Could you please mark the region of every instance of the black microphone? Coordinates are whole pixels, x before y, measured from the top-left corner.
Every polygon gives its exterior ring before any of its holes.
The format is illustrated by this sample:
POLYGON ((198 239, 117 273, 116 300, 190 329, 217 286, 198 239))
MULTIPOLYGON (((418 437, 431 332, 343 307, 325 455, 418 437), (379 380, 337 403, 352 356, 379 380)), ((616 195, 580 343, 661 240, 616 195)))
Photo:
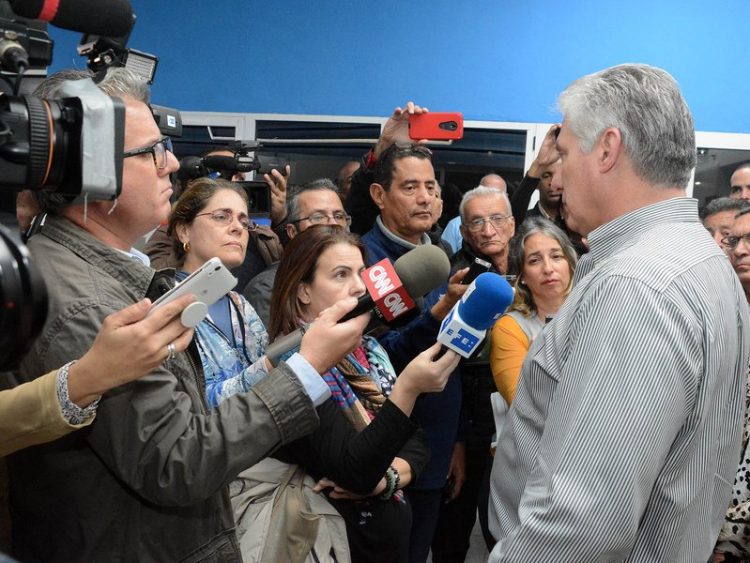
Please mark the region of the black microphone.
MULTIPOLYGON (((363 279, 368 291, 360 297, 354 309, 342 317, 338 322, 343 322, 372 310, 378 317, 387 323, 395 320, 417 307, 412 298, 423 296, 447 280, 450 270, 450 263, 444 251, 434 245, 420 245, 403 255, 391 267, 386 259, 372 266, 363 272, 363 279)), ((303 333, 298 329, 276 340, 266 348, 266 356, 273 366, 277 365, 279 358, 300 345, 303 333)))
POLYGON ((125 36, 129 33, 133 25, 134 19, 131 4, 126 0, 10 0, 11 9, 18 15, 26 18, 43 20, 60 28, 95 35, 113 38, 125 36))

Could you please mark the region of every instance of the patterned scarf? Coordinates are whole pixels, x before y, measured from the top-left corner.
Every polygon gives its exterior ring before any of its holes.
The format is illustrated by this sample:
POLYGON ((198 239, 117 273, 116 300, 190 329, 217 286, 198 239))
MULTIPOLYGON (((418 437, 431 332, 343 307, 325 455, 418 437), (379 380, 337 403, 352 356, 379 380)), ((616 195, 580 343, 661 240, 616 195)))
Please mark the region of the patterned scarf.
POLYGON ((361 346, 347 356, 323 376, 331 391, 333 399, 356 430, 361 431, 376 416, 392 389, 396 379, 395 373, 385 351, 374 338, 364 337, 361 346))

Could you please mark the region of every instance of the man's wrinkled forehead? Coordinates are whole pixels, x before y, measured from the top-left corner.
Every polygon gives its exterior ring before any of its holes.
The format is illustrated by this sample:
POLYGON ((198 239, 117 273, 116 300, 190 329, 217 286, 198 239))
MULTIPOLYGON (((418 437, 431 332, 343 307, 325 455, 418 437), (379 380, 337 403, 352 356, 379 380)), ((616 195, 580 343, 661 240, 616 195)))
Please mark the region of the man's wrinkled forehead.
POLYGON ((436 182, 434 168, 431 160, 424 158, 419 158, 412 156, 407 156, 394 161, 394 172, 393 176, 394 180, 398 178, 399 182, 418 181, 418 182, 425 181, 436 182))
POLYGON ((301 215, 307 215, 319 211, 325 212, 332 211, 343 211, 343 205, 340 198, 337 193, 329 189, 316 189, 305 191, 299 194, 297 202, 299 210, 301 215))
POLYGON ((506 215, 510 214, 510 209, 508 209, 505 198, 499 195, 488 194, 486 195, 480 195, 473 198, 466 202, 466 215, 468 220, 481 217, 497 214, 506 215))

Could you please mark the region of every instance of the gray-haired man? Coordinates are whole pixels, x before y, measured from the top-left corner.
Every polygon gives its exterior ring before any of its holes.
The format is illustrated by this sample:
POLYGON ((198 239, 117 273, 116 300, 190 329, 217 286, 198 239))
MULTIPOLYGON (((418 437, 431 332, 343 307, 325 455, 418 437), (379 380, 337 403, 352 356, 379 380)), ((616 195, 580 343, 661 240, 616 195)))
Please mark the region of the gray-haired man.
MULTIPOLYGON (((355 305, 354 301, 329 311, 315 338, 303 345, 299 356, 273 370, 249 392, 234 396, 212 411, 207 410, 201 363, 196 350, 169 355, 168 360, 140 380, 118 387, 101 397, 95 425, 57 441, 20 452, 9 458, 14 553, 20 560, 91 561, 241 561, 234 532, 234 517, 224 486, 240 472, 266 456, 274 448, 312 431, 319 424, 314 405, 325 399, 328 391, 319 386, 321 374, 358 342, 366 319, 359 318, 352 324, 334 322, 355 305)), ((28 245, 49 286, 49 315, 41 335, 23 362, 21 372, 33 378, 80 356, 90 346, 106 314, 147 296, 154 300, 171 283, 146 265, 145 257, 131 248, 139 238, 165 220, 170 211, 171 182, 168 175, 179 168, 168 139, 163 138, 147 104, 148 88, 126 69, 115 69, 98 85, 106 94, 124 99, 125 123, 122 192, 117 202, 89 202, 87 206, 68 203, 57 198, 41 197, 42 212, 49 213, 42 231, 31 238, 28 245)))
POLYGON ((578 263, 573 290, 558 314, 533 343, 524 362, 518 390, 498 440, 491 483, 490 528, 498 541, 490 556, 491 561, 704 561, 708 560, 727 506, 738 457, 750 337, 744 292, 728 261, 698 220, 696 201, 685 197, 685 189, 696 160, 693 119, 676 82, 666 71, 644 65, 621 65, 580 78, 559 96, 564 118, 556 144, 563 161, 552 183, 565 186, 566 224, 589 239, 590 253, 578 263))

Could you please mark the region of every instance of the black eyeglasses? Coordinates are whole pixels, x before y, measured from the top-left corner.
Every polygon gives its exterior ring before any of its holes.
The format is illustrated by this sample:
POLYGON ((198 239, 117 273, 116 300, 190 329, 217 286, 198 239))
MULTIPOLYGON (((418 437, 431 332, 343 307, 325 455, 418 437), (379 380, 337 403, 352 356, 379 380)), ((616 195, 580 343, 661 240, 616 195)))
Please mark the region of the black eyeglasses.
POLYGON ((323 224, 328 223, 331 219, 339 225, 349 227, 351 224, 351 216, 343 212, 335 212, 330 215, 321 212, 317 212, 307 216, 291 221, 291 223, 298 223, 307 220, 314 224, 323 224))
MULTIPOLYGON (((205 216, 209 216, 211 220, 223 226, 226 226, 231 224, 235 217, 234 212, 230 209, 218 209, 211 212, 200 213, 196 215, 196 217, 205 216)), ((244 213, 238 214, 238 220, 243 229, 250 231, 254 231, 258 229, 258 225, 244 213)))
POLYGON ((496 229, 502 228, 510 218, 510 216, 498 214, 487 217, 474 219, 463 225, 471 232, 477 233, 483 229, 485 223, 489 223, 496 229))
POLYGON ((734 236, 732 235, 722 238, 721 243, 733 251, 738 245, 740 241, 743 241, 746 247, 750 248, 750 232, 744 234, 739 236, 734 236))
POLYGON ((168 160, 167 151, 174 153, 171 138, 167 137, 164 137, 152 145, 147 147, 130 150, 123 153, 123 158, 126 158, 149 153, 151 154, 156 168, 160 170, 166 168, 168 160))

